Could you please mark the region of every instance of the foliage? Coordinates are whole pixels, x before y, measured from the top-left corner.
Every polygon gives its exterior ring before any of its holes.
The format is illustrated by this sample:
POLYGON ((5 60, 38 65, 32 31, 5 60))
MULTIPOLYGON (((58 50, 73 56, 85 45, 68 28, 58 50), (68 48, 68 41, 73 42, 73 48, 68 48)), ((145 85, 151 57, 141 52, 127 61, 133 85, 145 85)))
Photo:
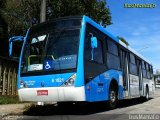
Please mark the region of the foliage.
POLYGON ((122 37, 117 36, 118 39, 120 40, 128 46, 130 44, 122 37))
MULTIPOLYGON (((104 26, 111 24, 111 19, 110 12, 108 7, 105 6, 107 5, 106 1, 98 0, 99 1, 95 0, 47 0, 47 20, 50 20, 56 18, 65 16, 82 15, 86 15, 92 18, 103 25, 104 26)), ((17 35, 21 35, 25 33, 27 29, 28 28, 33 25, 39 23, 40 15, 40 10, 41 0, 0 0, 4 7, 0 9, 8 24, 9 30, 9 34, 12 35, 16 34, 17 35)))
POLYGON ((0 104, 12 104, 19 103, 19 99, 18 96, 0 96, 0 104))
POLYGON ((3 0, 1 1, 5 1, 4 4, 5 5, 4 8, 1 9, 1 11, 6 20, 8 24, 8 33, 11 35, 17 34, 18 35, 24 34, 26 32, 27 28, 31 26, 34 19, 33 20, 33 16, 35 18, 39 16, 39 12, 40 0, 3 0))
POLYGON ((111 24, 111 18, 109 10, 106 6, 107 3, 105 1, 89 0, 50 0, 50 4, 48 5, 49 9, 51 7, 53 11, 53 12, 49 18, 55 18, 64 16, 77 15, 86 15, 92 18, 98 22, 100 23, 101 22, 103 26, 105 26, 111 24))

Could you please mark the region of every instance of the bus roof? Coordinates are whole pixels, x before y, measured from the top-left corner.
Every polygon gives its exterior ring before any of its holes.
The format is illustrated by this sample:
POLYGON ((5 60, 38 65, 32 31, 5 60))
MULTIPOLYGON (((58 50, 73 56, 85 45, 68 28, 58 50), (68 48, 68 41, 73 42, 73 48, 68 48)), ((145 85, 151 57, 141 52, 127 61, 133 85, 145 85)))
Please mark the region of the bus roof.
POLYGON ((124 43, 121 41, 116 37, 110 33, 103 27, 95 22, 90 18, 84 15, 83 18, 83 22, 87 22, 91 24, 95 27, 97 28, 102 32, 111 38, 119 44, 121 45, 136 55, 140 58, 147 62, 147 63, 152 64, 149 60, 145 58, 140 54, 129 46, 124 43))
POLYGON ((129 46, 128 46, 120 40, 119 39, 119 43, 124 47, 136 55, 140 58, 147 62, 147 63, 152 64, 149 60, 144 57, 135 50, 129 46))

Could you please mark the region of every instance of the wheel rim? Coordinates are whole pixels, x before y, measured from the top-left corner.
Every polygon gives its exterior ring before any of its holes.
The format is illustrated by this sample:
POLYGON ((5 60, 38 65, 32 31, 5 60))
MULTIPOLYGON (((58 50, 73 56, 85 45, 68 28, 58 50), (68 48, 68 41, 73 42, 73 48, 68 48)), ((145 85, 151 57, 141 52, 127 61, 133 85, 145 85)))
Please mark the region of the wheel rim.
POLYGON ((111 91, 110 94, 110 100, 113 104, 116 100, 116 95, 115 91, 111 91))

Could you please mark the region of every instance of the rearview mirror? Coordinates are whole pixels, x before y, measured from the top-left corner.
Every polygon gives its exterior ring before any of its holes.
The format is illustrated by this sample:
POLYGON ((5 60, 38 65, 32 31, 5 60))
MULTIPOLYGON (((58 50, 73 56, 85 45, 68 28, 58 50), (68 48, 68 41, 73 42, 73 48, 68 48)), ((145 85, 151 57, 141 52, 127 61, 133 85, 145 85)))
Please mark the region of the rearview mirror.
POLYGON ((11 37, 9 40, 9 57, 14 59, 18 60, 18 59, 20 56, 20 54, 22 46, 24 39, 24 37, 22 36, 13 36, 15 37, 11 37))
POLYGON ((98 44, 97 46, 97 38, 92 36, 91 39, 91 49, 92 47, 91 54, 91 60, 94 60, 94 49, 97 48, 98 44))
POLYGON ((95 37, 91 37, 91 47, 92 49, 97 48, 97 38, 95 37))

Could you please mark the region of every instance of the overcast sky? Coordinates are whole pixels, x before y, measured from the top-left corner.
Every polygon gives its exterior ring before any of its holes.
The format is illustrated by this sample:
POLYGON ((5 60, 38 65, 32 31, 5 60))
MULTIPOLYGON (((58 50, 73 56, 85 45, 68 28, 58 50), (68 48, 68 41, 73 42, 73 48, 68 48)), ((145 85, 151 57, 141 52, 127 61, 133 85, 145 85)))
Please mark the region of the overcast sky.
POLYGON ((151 61, 154 67, 154 71, 156 69, 160 69, 160 0, 107 0, 107 5, 109 6, 112 18, 112 23, 114 24, 107 26, 106 30, 116 36, 119 36, 124 38, 129 42, 130 46, 146 58, 151 61), (141 4, 154 4, 157 6, 154 8, 124 8, 124 3, 132 4, 136 4, 134 3, 141 4))

